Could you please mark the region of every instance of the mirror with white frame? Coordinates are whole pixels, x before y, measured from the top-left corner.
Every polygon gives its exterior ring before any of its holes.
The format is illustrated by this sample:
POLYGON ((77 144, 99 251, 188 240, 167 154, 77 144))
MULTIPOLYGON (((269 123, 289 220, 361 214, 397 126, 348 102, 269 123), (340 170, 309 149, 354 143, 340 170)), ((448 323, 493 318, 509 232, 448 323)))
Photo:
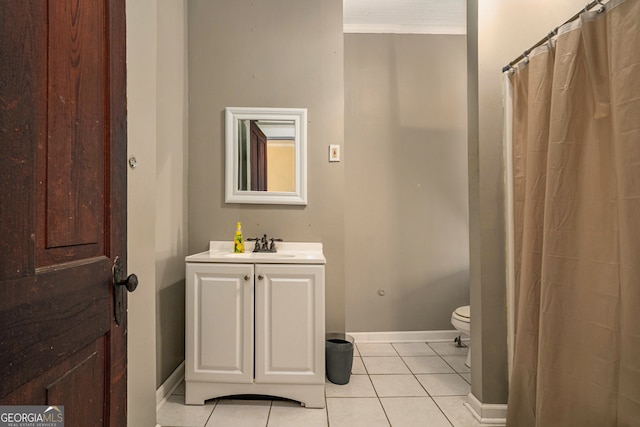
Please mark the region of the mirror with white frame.
POLYGON ((271 108, 227 107, 225 115, 225 143, 226 147, 225 199, 228 203, 281 204, 307 205, 306 169, 306 136, 307 110, 302 108, 271 108))

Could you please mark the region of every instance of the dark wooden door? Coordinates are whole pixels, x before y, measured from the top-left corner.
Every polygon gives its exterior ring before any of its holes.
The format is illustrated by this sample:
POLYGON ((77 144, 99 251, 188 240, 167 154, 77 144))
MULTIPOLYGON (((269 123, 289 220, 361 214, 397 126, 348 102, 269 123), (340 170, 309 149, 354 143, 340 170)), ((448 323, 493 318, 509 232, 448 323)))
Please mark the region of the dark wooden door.
POLYGON ((118 325, 114 322, 112 268, 116 256, 126 261, 126 123, 125 0, 1 0, 0 8, 0 405, 64 405, 66 426, 126 426, 126 316, 118 325))
POLYGON ((267 191, 267 138, 263 131, 259 127, 253 119, 250 124, 250 131, 251 135, 250 139, 251 155, 251 191, 267 191))

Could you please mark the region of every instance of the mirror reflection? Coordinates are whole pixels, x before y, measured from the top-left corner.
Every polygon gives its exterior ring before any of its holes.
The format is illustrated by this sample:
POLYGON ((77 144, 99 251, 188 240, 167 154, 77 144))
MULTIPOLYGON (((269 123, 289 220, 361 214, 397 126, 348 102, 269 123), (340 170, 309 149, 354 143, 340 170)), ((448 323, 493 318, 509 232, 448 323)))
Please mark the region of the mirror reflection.
POLYGON ((263 120, 241 119, 238 123, 238 191, 262 191, 295 192, 295 125, 293 120, 263 120))
POLYGON ((227 107, 225 118, 226 163, 225 182, 225 202, 230 203, 249 203, 306 205, 307 190, 306 179, 306 109, 298 108, 273 108, 227 107))

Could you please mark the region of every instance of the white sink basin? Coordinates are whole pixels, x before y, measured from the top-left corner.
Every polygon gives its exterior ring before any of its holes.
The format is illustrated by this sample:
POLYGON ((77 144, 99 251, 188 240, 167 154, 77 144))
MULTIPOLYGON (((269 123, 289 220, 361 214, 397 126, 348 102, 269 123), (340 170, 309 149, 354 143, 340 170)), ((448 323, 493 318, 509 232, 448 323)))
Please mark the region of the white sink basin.
POLYGON ((225 257, 230 258, 291 258, 296 256, 296 254, 289 253, 265 252, 247 252, 243 253, 227 253, 221 254, 225 257))
POLYGON ((279 242, 277 246, 277 252, 257 252, 233 253, 233 241, 211 241, 209 250, 204 252, 188 256, 185 261, 190 262, 227 263, 243 263, 296 264, 325 264, 326 262, 322 250, 322 243, 296 242, 279 242))

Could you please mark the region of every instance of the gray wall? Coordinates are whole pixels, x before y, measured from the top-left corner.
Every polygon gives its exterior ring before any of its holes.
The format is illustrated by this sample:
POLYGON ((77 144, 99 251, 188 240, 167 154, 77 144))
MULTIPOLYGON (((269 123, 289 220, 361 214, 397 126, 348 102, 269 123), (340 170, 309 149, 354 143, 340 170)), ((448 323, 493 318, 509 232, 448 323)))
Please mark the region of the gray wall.
POLYGON ((154 258, 155 246, 156 149, 157 61, 157 5, 155 0, 126 1, 127 31, 127 52, 128 154, 137 156, 138 168, 128 169, 127 204, 127 262, 128 272, 137 274, 140 284, 134 293, 128 295, 128 306, 127 417, 129 426, 153 426, 155 422, 156 350, 155 262, 154 258))
POLYGON ((451 312, 458 306, 469 304, 468 198, 467 191, 466 41, 464 36, 442 35, 345 34, 345 185, 347 197, 345 202, 346 304, 347 329, 352 332, 445 330, 453 328, 450 323, 451 312), (378 295, 379 288, 385 290, 385 296, 378 295))
POLYGON ((156 107, 157 123, 156 167, 155 228, 156 324, 156 387, 160 386, 184 359, 185 296, 184 281, 184 258, 187 254, 187 183, 188 129, 187 66, 187 0, 162 0, 157 7, 158 32, 157 77, 157 103, 156 107))
POLYGON ((326 330, 344 331, 345 256, 344 251, 344 163, 328 163, 328 144, 344 145, 344 95, 342 21, 342 2, 338 0, 323 1, 309 0, 273 0, 268 2, 191 0, 188 4, 189 116, 188 210, 190 253, 206 250, 209 240, 232 240, 236 221, 242 221, 244 233, 248 236, 266 234, 290 241, 323 241, 326 259, 326 330), (224 171, 224 109, 229 106, 242 107, 307 107, 308 114, 308 205, 304 207, 266 205, 225 204, 223 187, 224 171))

